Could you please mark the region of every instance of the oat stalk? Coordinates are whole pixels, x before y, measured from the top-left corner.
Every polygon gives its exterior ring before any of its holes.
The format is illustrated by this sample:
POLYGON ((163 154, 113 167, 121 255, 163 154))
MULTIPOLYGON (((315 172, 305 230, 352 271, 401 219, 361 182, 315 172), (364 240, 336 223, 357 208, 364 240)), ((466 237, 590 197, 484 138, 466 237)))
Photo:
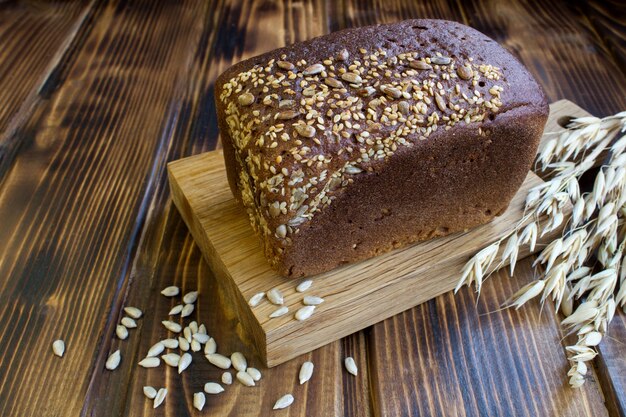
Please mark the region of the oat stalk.
POLYGON ((540 238, 562 227, 562 235, 547 243, 534 262, 538 278, 522 287, 506 301, 505 306, 518 308, 538 296, 542 304, 550 299, 565 316, 562 324, 568 331, 577 335, 577 343, 566 348, 571 367, 568 373, 570 386, 577 388, 584 384, 587 371, 587 363, 597 355, 596 347, 605 335, 618 306, 626 308, 626 262, 623 262, 626 241, 626 111, 606 118, 586 117, 572 119, 564 132, 552 134, 540 147, 535 166, 552 179, 530 190, 526 198, 524 216, 508 234, 475 254, 464 267, 455 292, 465 285, 475 284, 476 291, 480 292, 482 284, 489 275, 508 261, 512 276, 520 249, 525 244, 533 251, 540 238), (582 175, 599 166, 592 191, 581 193, 578 181, 582 175), (572 205, 571 214, 563 210, 568 204, 572 205), (499 248, 503 247, 502 254, 498 256, 499 248))

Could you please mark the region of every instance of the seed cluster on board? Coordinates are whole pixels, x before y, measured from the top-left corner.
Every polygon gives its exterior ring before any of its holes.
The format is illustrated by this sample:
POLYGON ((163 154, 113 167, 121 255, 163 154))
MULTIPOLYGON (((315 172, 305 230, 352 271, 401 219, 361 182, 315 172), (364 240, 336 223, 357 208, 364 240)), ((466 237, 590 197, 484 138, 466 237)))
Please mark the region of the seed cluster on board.
MULTIPOLYGON (((475 63, 472 57, 464 59, 448 55, 443 51, 425 56, 417 52, 406 52, 391 56, 383 49, 371 51, 362 48, 354 55, 344 49, 318 63, 282 56, 239 73, 223 85, 219 97, 224 107, 228 132, 235 150, 239 173, 238 184, 243 202, 256 232, 279 243, 274 258, 290 244, 292 235, 299 233, 299 227, 332 202, 338 192, 352 182, 355 175, 374 170, 374 164, 391 156, 401 147, 410 147, 423 140, 439 129, 449 129, 458 124, 470 124, 484 121, 488 115, 498 112, 502 105, 501 94, 504 90, 501 70, 491 65, 475 63)), ((478 134, 485 134, 478 123, 478 134)))

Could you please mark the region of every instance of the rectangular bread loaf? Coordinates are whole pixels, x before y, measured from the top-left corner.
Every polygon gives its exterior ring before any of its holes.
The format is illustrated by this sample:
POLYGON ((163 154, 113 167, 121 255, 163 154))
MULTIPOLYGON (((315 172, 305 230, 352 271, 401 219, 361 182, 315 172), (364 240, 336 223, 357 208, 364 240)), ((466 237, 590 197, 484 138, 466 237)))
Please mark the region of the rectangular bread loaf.
POLYGON ((545 96, 529 72, 507 51, 486 36, 461 24, 440 20, 412 20, 342 31, 276 50, 235 64, 218 78, 214 89, 229 184, 236 198, 241 201, 271 266, 284 276, 295 277, 312 275, 419 241, 475 227, 502 213, 524 180, 535 154, 549 112, 545 96))

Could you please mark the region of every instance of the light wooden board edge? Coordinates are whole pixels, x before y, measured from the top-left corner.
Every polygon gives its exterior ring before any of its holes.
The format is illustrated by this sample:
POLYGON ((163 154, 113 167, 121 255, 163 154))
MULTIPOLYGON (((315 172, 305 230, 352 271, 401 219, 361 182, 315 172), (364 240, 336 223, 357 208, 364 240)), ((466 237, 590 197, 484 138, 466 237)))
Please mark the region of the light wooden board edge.
MULTIPOLYGON (((240 321, 255 343, 264 362, 271 367, 385 319, 448 291, 455 287, 461 267, 475 251, 496 239, 508 230, 513 220, 520 218, 526 191, 542 180, 530 173, 506 213, 487 224, 473 230, 414 245, 356 264, 348 265, 314 278, 314 285, 310 293, 321 296, 326 300, 309 320, 301 323, 293 319, 293 314, 301 305, 302 295, 295 292, 295 287, 300 280, 288 280, 275 274, 264 261, 257 238, 252 232, 245 214, 232 197, 225 176, 221 151, 215 151, 171 162, 168 166, 172 196, 191 232, 217 277, 225 285, 240 314, 240 321), (269 320, 268 316, 276 307, 266 302, 254 309, 248 306, 247 299, 257 292, 267 290, 277 286, 285 295, 285 302, 291 313, 280 318, 269 320), (186 195, 190 189, 205 189, 207 193, 190 203, 186 195), (214 183, 207 187, 207 175, 214 183), (203 208, 211 206, 212 210, 203 212, 203 208)), ((588 114, 570 102, 563 100, 551 105, 551 116, 545 132, 562 131, 557 122, 562 116, 579 116, 588 114)), ((529 255, 526 251, 520 254, 520 258, 529 255)))

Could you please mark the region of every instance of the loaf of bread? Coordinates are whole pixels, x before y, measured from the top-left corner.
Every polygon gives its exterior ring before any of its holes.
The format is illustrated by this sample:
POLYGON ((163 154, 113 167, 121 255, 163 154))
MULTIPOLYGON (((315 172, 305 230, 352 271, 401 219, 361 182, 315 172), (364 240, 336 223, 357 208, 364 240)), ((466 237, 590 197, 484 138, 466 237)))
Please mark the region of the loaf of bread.
POLYGON ((316 274, 415 242, 475 227, 502 213, 524 180, 534 157, 549 111, 543 91, 527 70, 507 51, 486 36, 461 24, 440 20, 413 20, 341 31, 272 51, 236 64, 219 77, 214 89, 229 184, 236 198, 242 202, 271 266, 284 276, 298 277, 316 274))

